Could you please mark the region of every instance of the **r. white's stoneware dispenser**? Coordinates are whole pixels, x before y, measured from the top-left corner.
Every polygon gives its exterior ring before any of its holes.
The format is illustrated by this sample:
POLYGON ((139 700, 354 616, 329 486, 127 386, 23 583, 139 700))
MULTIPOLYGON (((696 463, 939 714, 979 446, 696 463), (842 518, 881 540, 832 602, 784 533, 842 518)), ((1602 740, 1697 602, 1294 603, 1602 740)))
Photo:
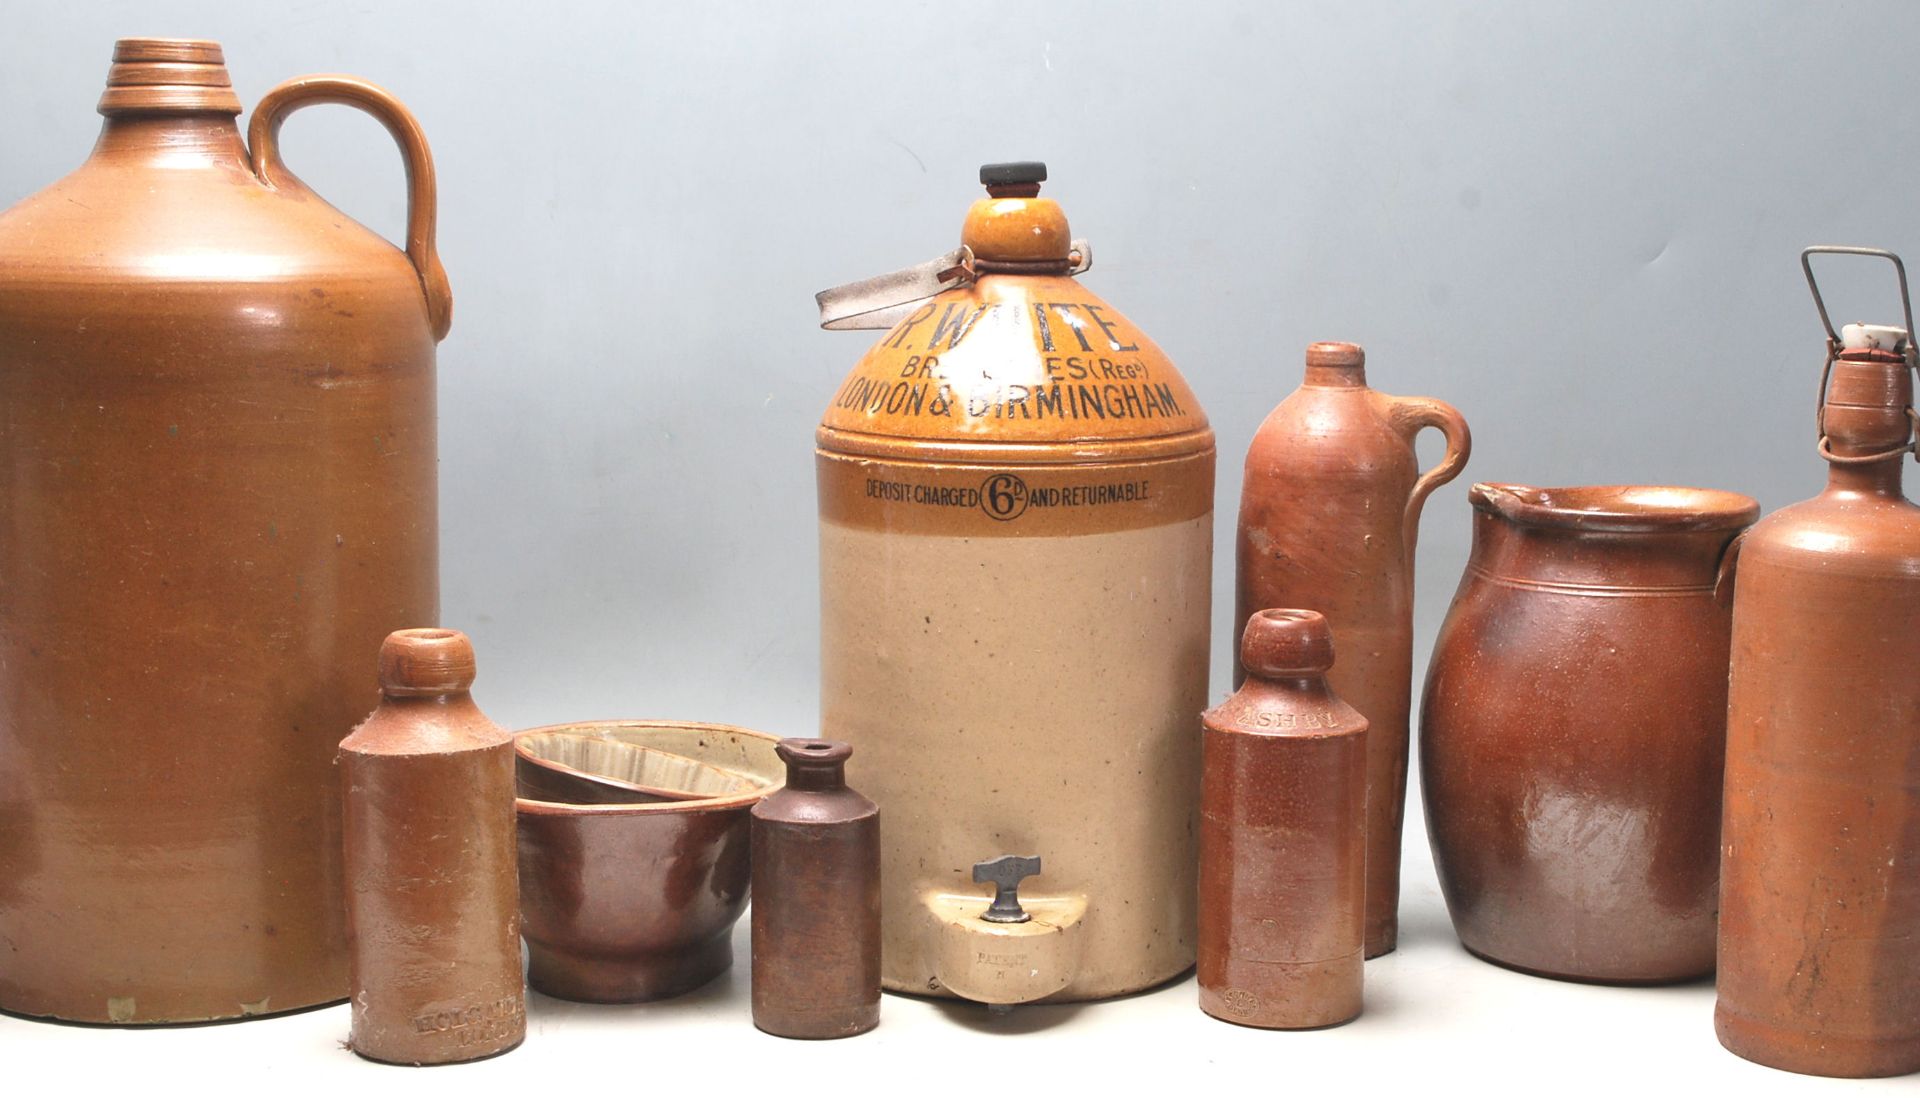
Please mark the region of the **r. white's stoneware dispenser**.
POLYGON ((1037 197, 1045 166, 1007 163, 981 170, 989 194, 968 211, 960 249, 922 267, 820 295, 826 327, 892 327, 839 388, 817 433, 822 593, 822 735, 856 745, 848 778, 876 800, 888 822, 883 857, 883 975, 887 989, 1000 1003, 1100 999, 1156 985, 1194 964, 1198 742, 1195 719, 1207 696, 1214 437, 1191 391, 1164 355, 1128 319, 1073 280, 1088 262, 1055 201, 1037 197))

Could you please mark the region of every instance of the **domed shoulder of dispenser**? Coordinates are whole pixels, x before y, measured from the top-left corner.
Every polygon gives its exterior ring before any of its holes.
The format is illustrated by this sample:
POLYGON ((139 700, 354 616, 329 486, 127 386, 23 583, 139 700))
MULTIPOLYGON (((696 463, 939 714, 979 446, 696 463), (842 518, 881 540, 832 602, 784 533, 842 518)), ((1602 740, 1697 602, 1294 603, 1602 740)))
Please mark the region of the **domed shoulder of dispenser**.
POLYGON ((867 353, 835 393, 817 435, 821 449, 851 455, 939 462, 1081 463, 1210 455, 1215 441, 1198 401, 1168 357, 1127 318, 1072 277, 1086 256, 1075 250, 1064 208, 1038 192, 1048 175, 1044 163, 1024 161, 983 165, 979 179, 988 193, 970 206, 961 233, 965 281, 918 304, 867 353))
POLYGON ((1031 460, 1095 460, 1119 443, 1130 457, 1150 457, 1158 449, 1171 456, 1212 448, 1213 440, 1207 418, 1191 388, 1166 355, 1121 312, 1065 275, 986 274, 972 284, 940 294, 914 309, 863 357, 833 396, 821 426, 822 446, 838 450, 887 449, 886 440, 906 440, 919 445, 946 442, 962 447, 1033 448, 1031 460))

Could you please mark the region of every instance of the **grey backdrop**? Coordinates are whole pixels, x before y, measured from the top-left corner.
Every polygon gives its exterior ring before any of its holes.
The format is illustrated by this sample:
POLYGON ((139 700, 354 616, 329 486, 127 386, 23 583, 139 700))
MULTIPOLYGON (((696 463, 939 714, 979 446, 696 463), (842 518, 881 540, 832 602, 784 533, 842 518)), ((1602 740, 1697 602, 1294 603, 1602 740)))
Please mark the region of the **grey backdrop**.
MULTIPOLYGON (((672 715, 810 733, 818 694, 811 426, 871 334, 818 332, 810 293, 952 248, 982 160, 1044 158, 1075 229, 1097 249, 1089 283, 1153 334, 1197 388, 1220 436, 1216 667, 1224 647, 1240 457, 1259 418, 1297 383, 1301 348, 1315 338, 1364 342, 1377 387, 1450 399, 1473 423, 1476 450, 1464 478, 1432 499, 1421 545, 1417 658, 1423 660, 1466 555, 1468 481, 1691 483, 1747 491, 1772 508, 1817 491, 1822 475, 1810 432, 1822 341, 1795 262, 1802 244, 1837 240, 1920 250, 1914 217, 1920 108, 1911 58, 1920 5, 1711 3, 843 3, 4 3, 11 47, 0 73, 0 206, 51 182, 86 156, 113 38, 132 34, 218 37, 244 101, 300 72, 346 70, 383 82, 411 104, 431 137, 441 179, 440 239, 457 306, 440 360, 444 617, 480 645, 482 705, 510 726, 598 716, 672 715)), ((284 138, 290 164, 333 202, 391 236, 403 222, 399 159, 376 124, 343 108, 301 113, 284 138)), ((1873 268, 1832 281, 1843 318, 1898 322, 1889 280, 1873 268)))

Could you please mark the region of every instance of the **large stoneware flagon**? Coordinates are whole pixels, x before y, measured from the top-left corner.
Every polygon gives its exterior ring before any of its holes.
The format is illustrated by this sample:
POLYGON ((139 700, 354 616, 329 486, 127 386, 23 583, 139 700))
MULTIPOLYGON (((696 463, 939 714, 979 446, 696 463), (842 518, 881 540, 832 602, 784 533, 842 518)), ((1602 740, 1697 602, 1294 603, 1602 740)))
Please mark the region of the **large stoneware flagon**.
POLYGON ((244 141, 221 47, 205 40, 122 39, 97 108, 106 118, 91 156, 74 172, 0 216, 0 767, 0 1009, 88 1022, 181 1022, 271 1014, 344 998, 349 980, 341 892, 341 797, 334 748, 379 699, 366 663, 389 631, 438 620, 434 349, 450 323, 451 297, 434 247, 435 173, 420 126, 388 92, 349 76, 302 77, 277 86, 258 103, 244 141), (350 103, 379 119, 399 143, 408 178, 407 239, 397 248, 331 206, 282 164, 277 134, 288 114, 315 103, 350 103))

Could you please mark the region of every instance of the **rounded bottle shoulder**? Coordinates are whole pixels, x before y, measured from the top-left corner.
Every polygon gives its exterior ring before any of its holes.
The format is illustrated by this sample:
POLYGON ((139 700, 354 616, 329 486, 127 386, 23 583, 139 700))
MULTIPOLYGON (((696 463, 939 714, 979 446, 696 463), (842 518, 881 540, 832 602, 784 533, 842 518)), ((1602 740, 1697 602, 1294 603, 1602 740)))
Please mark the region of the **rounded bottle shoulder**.
POLYGON ((1822 569, 1891 574, 1920 580, 1920 507, 1902 498, 1831 492, 1783 508, 1760 520, 1747 533, 1740 548, 1739 569, 1744 571, 1771 563, 1822 569))
POLYGON ((346 215, 296 180, 277 188, 266 187, 241 163, 202 164, 177 170, 92 161, 0 214, 0 293, 30 291, 70 292, 93 285, 110 286, 118 293, 138 292, 140 285, 233 284, 255 294, 277 283, 347 285, 421 297, 418 276, 403 250, 346 215))
POLYGON ((1239 691, 1203 715, 1203 725, 1213 732, 1292 738, 1335 738, 1362 734, 1370 727, 1366 717, 1321 685, 1299 690, 1249 678, 1239 691))
POLYGON ((1306 470, 1362 479, 1398 473, 1410 484, 1418 476, 1418 457, 1409 438, 1394 427, 1385 405, 1389 398, 1367 388, 1302 387, 1290 394, 1269 413, 1255 433, 1246 453, 1245 468, 1250 477, 1280 475, 1292 478, 1306 470))
POLYGON ((339 744, 343 753, 380 756, 438 755, 499 749, 511 754, 512 734, 489 720, 469 698, 384 698, 380 706, 339 744))
POLYGON ((767 822, 818 825, 851 823, 875 817, 878 813, 877 804, 850 787, 827 791, 805 791, 782 786, 757 802, 752 811, 753 818, 767 822))

